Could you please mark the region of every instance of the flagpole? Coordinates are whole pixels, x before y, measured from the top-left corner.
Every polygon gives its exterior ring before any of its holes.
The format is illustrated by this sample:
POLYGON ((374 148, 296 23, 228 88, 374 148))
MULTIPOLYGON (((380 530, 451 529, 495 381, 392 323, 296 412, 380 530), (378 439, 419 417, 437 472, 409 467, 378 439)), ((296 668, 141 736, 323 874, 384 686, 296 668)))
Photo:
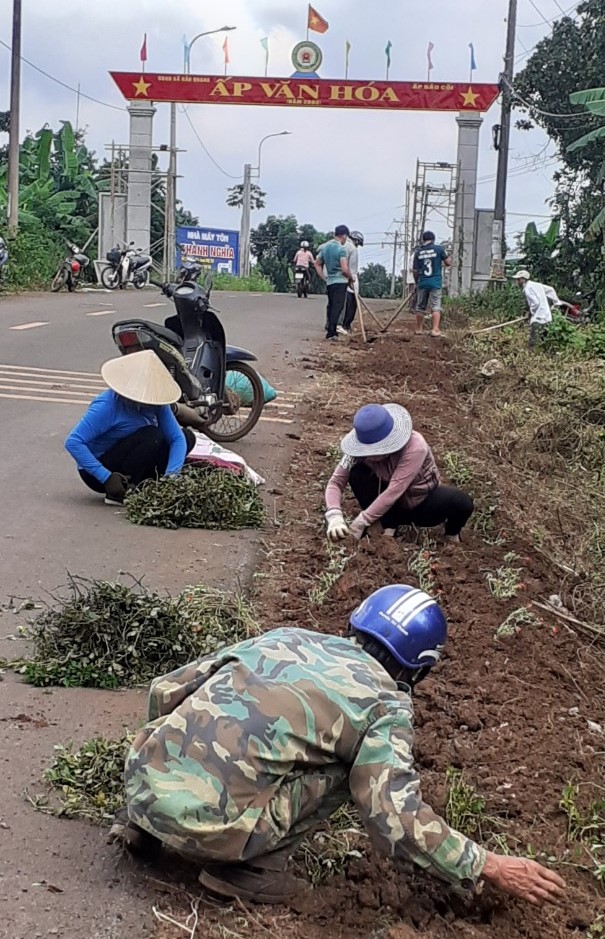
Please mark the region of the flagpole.
POLYGON ((345 44, 345 79, 347 80, 349 76, 349 52, 348 41, 345 44))
POLYGON ((309 28, 310 16, 311 6, 309 3, 308 8, 307 20, 306 37, 307 42, 309 39, 309 28))

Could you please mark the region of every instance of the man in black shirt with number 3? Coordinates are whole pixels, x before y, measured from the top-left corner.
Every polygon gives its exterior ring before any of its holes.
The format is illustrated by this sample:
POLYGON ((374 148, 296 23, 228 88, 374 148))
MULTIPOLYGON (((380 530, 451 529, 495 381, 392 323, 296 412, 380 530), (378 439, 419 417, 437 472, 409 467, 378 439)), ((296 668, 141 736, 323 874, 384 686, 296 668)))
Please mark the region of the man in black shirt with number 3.
POLYGON ((440 327, 443 278, 443 266, 451 266, 451 260, 442 246, 435 244, 435 234, 427 230, 422 236, 422 245, 417 248, 414 254, 413 271, 417 286, 416 317, 416 334, 423 334, 424 317, 427 311, 431 313, 432 319, 432 328, 430 334, 433 338, 441 336, 440 327))

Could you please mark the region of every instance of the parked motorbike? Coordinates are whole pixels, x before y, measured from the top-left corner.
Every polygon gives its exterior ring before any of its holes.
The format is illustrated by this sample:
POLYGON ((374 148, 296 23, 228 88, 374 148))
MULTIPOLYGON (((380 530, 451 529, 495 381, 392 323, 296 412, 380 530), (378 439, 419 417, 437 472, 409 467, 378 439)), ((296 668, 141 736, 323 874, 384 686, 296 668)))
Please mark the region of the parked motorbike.
POLYGON ((595 320, 597 311, 596 308, 597 292, 596 290, 584 294, 580 291, 577 292, 574 302, 561 301, 559 305, 560 312, 574 325, 585 325, 595 320))
POLYGON ((256 356, 246 350, 226 344, 225 332, 216 310, 210 307, 211 278, 208 274, 203 287, 196 283, 168 284, 153 283, 168 297, 172 298, 176 308, 176 315, 166 318, 164 326, 140 318, 117 322, 112 329, 113 338, 122 355, 151 348, 168 369, 182 391, 180 402, 174 409, 178 420, 189 423, 217 442, 233 442, 247 435, 258 422, 264 406, 264 394, 261 379, 249 362, 256 361, 256 356))
POLYGON ((294 282, 298 298, 308 298, 310 284, 309 269, 303 266, 296 266, 294 276, 294 282))
POLYGON ((197 281, 202 270, 202 263, 196 258, 187 256, 188 245, 183 244, 180 246, 181 252, 181 266, 178 274, 177 283, 179 285, 188 282, 192 283, 197 281))
POLYGON ((9 258, 9 252, 4 239, 0 237, 0 283, 2 283, 5 274, 6 268, 9 258))
POLYGON ((152 267, 152 258, 141 250, 134 247, 135 243, 131 242, 127 247, 121 249, 117 246, 105 256, 110 265, 103 268, 101 275, 101 283, 108 290, 122 289, 131 284, 138 289, 145 287, 149 280, 149 273, 152 267))
POLYGON ((69 253, 62 263, 53 280, 51 286, 51 292, 59 292, 65 285, 69 292, 73 292, 79 284, 82 270, 88 266, 89 262, 89 258, 75 244, 69 244, 69 253))

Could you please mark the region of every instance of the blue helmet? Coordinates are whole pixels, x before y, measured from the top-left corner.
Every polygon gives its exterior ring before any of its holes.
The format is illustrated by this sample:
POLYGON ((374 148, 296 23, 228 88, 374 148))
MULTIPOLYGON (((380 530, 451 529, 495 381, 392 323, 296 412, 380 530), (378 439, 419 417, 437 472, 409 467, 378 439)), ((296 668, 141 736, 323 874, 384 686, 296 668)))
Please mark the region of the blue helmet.
POLYGON ((386 647, 399 664, 413 670, 431 668, 440 658, 447 636, 447 623, 443 612, 437 602, 421 590, 410 586, 397 584, 380 588, 370 595, 351 615, 350 624, 356 630, 372 637, 386 647))

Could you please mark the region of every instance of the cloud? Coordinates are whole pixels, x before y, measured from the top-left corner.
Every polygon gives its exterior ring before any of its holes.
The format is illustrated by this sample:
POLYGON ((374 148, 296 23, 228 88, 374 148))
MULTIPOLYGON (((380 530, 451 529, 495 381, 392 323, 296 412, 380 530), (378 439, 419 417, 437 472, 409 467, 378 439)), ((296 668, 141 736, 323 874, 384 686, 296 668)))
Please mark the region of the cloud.
MULTIPOLYGON (((224 204, 226 188, 236 182, 246 161, 256 165, 258 141, 265 135, 287 129, 293 136, 268 141, 264 147, 261 184, 268 194, 268 211, 280 214, 292 213, 324 230, 343 219, 371 233, 367 241, 379 243, 371 249, 381 258, 380 236, 402 212, 406 179, 415 177, 416 160, 453 162, 456 158, 456 127, 454 115, 293 109, 193 106, 188 110, 193 124, 225 175, 208 160, 182 112, 178 119, 179 164, 179 196, 208 225, 238 227, 238 213, 224 204)), ((136 4, 107 0, 100 6, 83 0, 56 0, 24 6, 23 55, 64 82, 119 108, 125 104, 107 74, 110 69, 136 70, 143 33, 148 32, 148 71, 178 71, 182 68, 183 37, 229 24, 238 28, 229 35, 231 72, 262 75, 265 60, 260 38, 270 37, 270 74, 288 75, 292 73, 291 49, 306 33, 306 2, 290 0, 227 0, 211 7, 202 0, 137 0, 136 4)), ((469 41, 474 43, 478 67, 476 81, 496 81, 502 65, 507 0, 435 0, 425 5, 399 0, 317 0, 314 4, 331 25, 327 34, 314 37, 324 52, 323 77, 343 76, 345 40, 351 42, 350 77, 373 78, 384 77, 386 41, 393 42, 391 78, 398 81, 426 78, 426 43, 433 41, 434 80, 467 81, 470 62, 469 41)), ((520 161, 541 149, 547 139, 539 132, 513 132, 511 166, 514 170, 509 187, 510 212, 544 212, 543 203, 551 191, 551 170, 520 161)), ((33 129, 65 119, 75 120, 76 95, 23 65, 22 128, 33 129)), ((128 138, 128 114, 82 99, 80 113, 91 147, 101 155, 112 140, 125 145, 128 138)), ((192 52, 192 71, 221 74, 223 66, 222 34, 199 39, 192 52)), ((486 117, 481 139, 480 177, 494 175, 497 157, 491 147, 491 126, 500 119, 496 107, 486 117)), ((159 106, 154 129, 156 145, 168 141, 168 107, 159 106)), ((546 30, 530 21, 520 32, 529 48, 546 30)), ((493 178, 481 182, 478 201, 486 207, 493 203, 493 178)), ((4 3, 0 12, 0 36, 10 36, 10 11, 4 3)), ((0 47, 0 70, 8 78, 9 54, 0 47)), ((0 108, 8 106, 7 82, 0 81, 0 108)), ((510 215, 509 228, 524 228, 525 218, 510 215)))

